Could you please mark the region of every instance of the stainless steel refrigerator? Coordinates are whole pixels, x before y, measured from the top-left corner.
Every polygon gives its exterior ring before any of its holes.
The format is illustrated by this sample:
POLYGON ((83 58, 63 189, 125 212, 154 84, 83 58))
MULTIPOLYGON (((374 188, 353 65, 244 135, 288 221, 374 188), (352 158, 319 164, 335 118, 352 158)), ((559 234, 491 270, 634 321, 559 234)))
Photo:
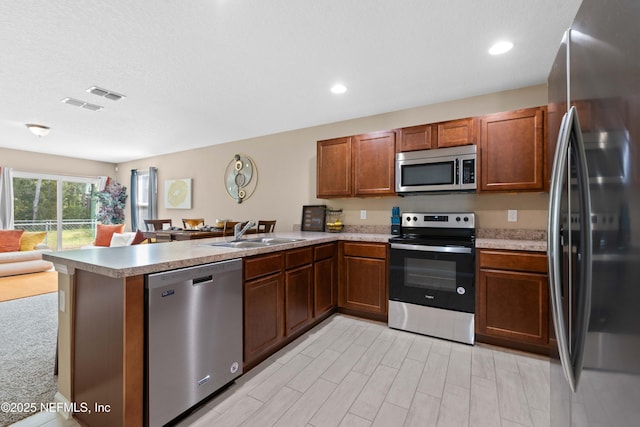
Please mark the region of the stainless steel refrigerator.
POLYGON ((554 155, 551 177, 548 229, 549 278, 556 346, 552 346, 550 387, 551 391, 551 426, 640 426, 640 3, 636 0, 584 0, 573 23, 562 41, 548 80, 548 98, 550 155, 554 155))

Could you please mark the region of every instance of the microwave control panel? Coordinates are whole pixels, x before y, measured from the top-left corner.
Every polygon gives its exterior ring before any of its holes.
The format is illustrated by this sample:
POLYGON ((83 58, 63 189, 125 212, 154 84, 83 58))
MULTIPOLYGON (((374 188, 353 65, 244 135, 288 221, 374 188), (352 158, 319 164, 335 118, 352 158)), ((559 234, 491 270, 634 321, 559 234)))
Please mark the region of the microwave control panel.
POLYGON ((462 162, 462 184, 471 184, 475 183, 475 159, 463 159, 462 162))

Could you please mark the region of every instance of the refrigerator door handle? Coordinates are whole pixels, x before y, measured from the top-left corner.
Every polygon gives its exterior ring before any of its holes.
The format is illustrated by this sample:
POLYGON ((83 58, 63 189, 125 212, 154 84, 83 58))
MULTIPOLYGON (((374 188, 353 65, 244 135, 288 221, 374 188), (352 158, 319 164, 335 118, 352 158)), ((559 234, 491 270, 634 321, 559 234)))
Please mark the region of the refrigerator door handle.
POLYGON ((575 380, 575 386, 577 387, 582 369, 584 351, 591 308, 592 262, 593 257, 592 250, 591 196, 590 191, 589 176, 585 149, 580 124, 575 105, 568 113, 572 115, 571 130, 576 142, 575 147, 576 161, 577 185, 579 193, 579 203, 580 215, 583 220, 580 227, 580 243, 579 254, 583 255, 580 264, 580 282, 578 286, 576 320, 574 330, 574 353, 572 357, 572 368, 575 380))
POLYGON ((566 378, 572 390, 575 391, 575 380, 571 366, 569 351, 568 335, 562 303, 562 294, 561 259, 562 249, 560 240, 561 218, 561 202, 563 179, 567 172, 567 162, 571 130, 569 125, 570 117, 569 113, 565 113, 562 120, 555 154, 550 187, 550 196, 547 227, 548 233, 547 237, 549 282, 552 311, 560 361, 566 378))
POLYGON ((591 209, 588 175, 583 141, 576 108, 572 106, 562 120, 554 162, 550 191, 550 200, 548 218, 548 260, 550 295, 559 354, 564 373, 571 389, 575 392, 582 368, 582 359, 590 309, 591 281, 591 230, 590 215, 591 209), (568 156, 572 135, 575 139, 576 165, 578 187, 580 203, 579 207, 583 225, 580 230, 582 255, 578 305, 575 333, 576 352, 572 355, 570 349, 570 337, 565 320, 564 309, 562 301, 562 280, 561 261, 562 247, 560 238, 561 220, 561 202, 563 179, 568 173, 568 156))

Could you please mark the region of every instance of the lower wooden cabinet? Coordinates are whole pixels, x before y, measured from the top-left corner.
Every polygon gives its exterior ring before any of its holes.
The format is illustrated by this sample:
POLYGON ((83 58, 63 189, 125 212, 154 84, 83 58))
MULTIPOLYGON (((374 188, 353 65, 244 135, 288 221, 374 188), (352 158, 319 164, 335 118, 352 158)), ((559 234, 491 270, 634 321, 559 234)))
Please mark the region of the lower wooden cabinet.
POLYGON ((329 243, 331 244, 319 245, 314 248, 314 307, 313 314, 314 318, 320 317, 334 309, 337 305, 337 243, 329 243))
POLYGON ((307 246, 306 248, 296 249, 285 252, 285 335, 289 336, 296 331, 310 324, 313 319, 313 248, 307 246))
POLYGON ((535 252, 492 250, 478 250, 477 266, 476 337, 478 341, 485 342, 547 354, 549 346, 549 298, 546 254, 535 252))
POLYGON ((280 344, 284 336, 283 320, 284 308, 284 277, 282 273, 283 263, 282 253, 246 258, 244 264, 245 279, 244 286, 244 360, 246 364, 258 359, 263 355, 268 354, 280 344))
POLYGON ((327 315, 336 308, 337 280, 337 243, 331 243, 294 249, 244 258, 244 367, 252 367, 327 315))
POLYGON ((339 289, 339 307, 362 313, 369 313, 386 317, 388 313, 388 245, 377 243, 351 242, 343 242, 341 248, 342 255, 341 260, 341 277, 339 289))

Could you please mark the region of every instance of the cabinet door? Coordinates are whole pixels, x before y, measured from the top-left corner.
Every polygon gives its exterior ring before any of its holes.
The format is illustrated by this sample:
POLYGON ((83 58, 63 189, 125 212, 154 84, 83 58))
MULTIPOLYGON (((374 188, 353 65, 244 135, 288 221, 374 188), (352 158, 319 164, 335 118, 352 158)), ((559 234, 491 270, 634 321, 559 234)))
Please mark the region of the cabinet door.
POLYGON ((545 107, 541 107, 484 116, 481 121, 480 152, 480 191, 544 191, 544 185, 544 121, 545 107))
POLYGON ((367 312, 387 315, 387 264, 385 260, 370 258, 366 258, 351 256, 343 256, 342 276, 343 282, 340 286, 340 306, 346 308, 367 312))
POLYGON ((277 346, 283 338, 283 305, 284 301, 283 292, 284 283, 282 274, 275 274, 261 279, 245 282, 244 291, 244 357, 245 365, 251 362, 256 358, 265 353, 271 348, 277 346))
POLYGON ((351 137, 345 137, 317 142, 317 198, 342 197, 346 197, 352 195, 351 137))
POLYGON ((476 331, 480 334, 513 340, 519 342, 544 346, 548 345, 549 315, 547 275, 542 274, 497 270, 491 270, 479 269, 477 296, 476 331))
POLYGON ((395 131, 385 131, 355 136, 353 140, 352 155, 352 166, 354 173, 354 195, 361 196, 395 195, 395 131))
POLYGON ((313 317, 312 306, 313 266, 311 264, 291 270, 285 271, 285 335, 289 335, 297 330, 310 323, 313 317))
POLYGON ((400 129, 399 134, 398 152, 403 152, 428 149, 436 148, 437 129, 435 125, 426 124, 423 125, 408 127, 400 129))
POLYGON ((437 126, 437 147, 441 148, 466 145, 475 144, 475 135, 474 118, 466 118, 464 119, 455 120, 439 123, 437 126))
POLYGON ((336 259, 333 255, 332 257, 316 261, 314 265, 314 317, 318 317, 334 308, 337 302, 336 275, 336 259))

